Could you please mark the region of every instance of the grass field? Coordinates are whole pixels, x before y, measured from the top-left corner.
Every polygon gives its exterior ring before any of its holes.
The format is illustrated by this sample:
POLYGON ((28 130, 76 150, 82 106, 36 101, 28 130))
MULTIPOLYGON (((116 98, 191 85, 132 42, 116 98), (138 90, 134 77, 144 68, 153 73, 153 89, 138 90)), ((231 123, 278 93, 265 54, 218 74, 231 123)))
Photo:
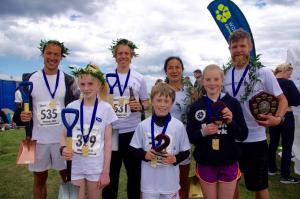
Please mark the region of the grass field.
MULTIPOLYGON (((18 146, 20 142, 24 137, 24 132, 23 128, 18 130, 13 130, 2 132, 0 132, 0 199, 28 199, 32 198, 32 188, 33 178, 32 173, 28 172, 27 166, 21 165, 16 165, 16 155, 18 151, 18 146)), ((300 184, 292 185, 291 184, 287 185, 279 183, 279 176, 273 176, 269 178, 270 194, 272 199, 295 199, 300 197, 300 184)), ((60 182, 61 182, 59 176, 56 171, 50 170, 49 174, 48 183, 48 199, 56 199, 58 194, 58 190, 60 182)), ((126 193, 126 176, 123 168, 120 179, 119 199, 123 199, 127 198, 126 193)), ((243 182, 240 183, 241 199, 255 198, 253 194, 245 189, 243 182)), ((193 169, 191 169, 190 175, 194 174, 193 173, 193 169)), ((194 168, 194 162, 191 167, 194 168)))

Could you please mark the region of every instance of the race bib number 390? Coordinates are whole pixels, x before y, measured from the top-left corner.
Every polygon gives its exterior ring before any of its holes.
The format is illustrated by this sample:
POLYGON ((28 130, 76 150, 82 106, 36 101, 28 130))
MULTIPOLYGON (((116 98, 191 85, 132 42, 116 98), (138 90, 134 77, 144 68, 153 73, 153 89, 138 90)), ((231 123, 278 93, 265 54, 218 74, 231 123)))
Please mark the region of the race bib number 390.
POLYGON ((40 126, 56 126, 61 125, 61 116, 60 118, 61 111, 61 107, 59 102, 55 101, 45 101, 37 104, 37 117, 40 126))

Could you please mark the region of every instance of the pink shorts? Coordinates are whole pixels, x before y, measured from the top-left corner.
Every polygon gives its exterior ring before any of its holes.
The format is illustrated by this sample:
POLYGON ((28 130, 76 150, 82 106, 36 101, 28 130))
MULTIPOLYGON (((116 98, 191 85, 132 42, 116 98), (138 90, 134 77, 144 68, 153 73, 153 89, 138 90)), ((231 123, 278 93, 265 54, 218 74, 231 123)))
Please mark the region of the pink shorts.
POLYGON ((240 178, 241 175, 238 163, 237 162, 232 164, 224 166, 209 166, 196 164, 196 176, 202 180, 208 183, 225 182, 231 182, 236 180, 240 178))

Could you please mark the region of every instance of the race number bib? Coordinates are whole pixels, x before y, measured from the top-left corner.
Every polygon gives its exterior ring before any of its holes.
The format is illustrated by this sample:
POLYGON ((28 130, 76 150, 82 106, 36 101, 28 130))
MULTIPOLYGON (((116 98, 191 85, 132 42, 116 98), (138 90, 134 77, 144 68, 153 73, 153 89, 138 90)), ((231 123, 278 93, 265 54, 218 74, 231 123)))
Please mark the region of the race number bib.
POLYGON ((120 119, 128 117, 130 114, 131 113, 130 108, 128 104, 129 101, 127 96, 123 96, 121 97, 115 97, 113 100, 113 105, 112 105, 115 112, 118 118, 120 119))
MULTIPOLYGON (((146 151, 149 151, 152 147, 151 133, 149 132, 145 132, 144 136, 145 136, 146 140, 145 138, 145 147, 146 151)), ((163 153, 157 153, 156 158, 156 165, 160 165, 167 166, 169 166, 163 163, 162 164, 163 153)), ((166 148, 166 152, 170 154, 174 153, 172 151, 172 147, 173 143, 172 138, 169 134, 168 136, 170 137, 170 143, 168 147, 166 148)), ((159 134, 155 134, 155 136, 157 135, 159 134)), ((157 142, 156 143, 157 145, 157 142)))
MULTIPOLYGON (((88 149, 88 156, 98 156, 100 152, 101 136, 101 132, 99 132, 99 127, 95 126, 94 126, 89 136, 88 140, 86 144, 88 149)), ((84 142, 82 134, 80 128, 80 126, 75 126, 74 131, 73 129, 72 141, 73 139, 72 146, 73 150, 75 153, 82 154, 82 148, 85 143, 84 142)), ((85 124, 84 127, 84 135, 87 135, 89 130, 89 125, 85 124)))
POLYGON ((53 101, 49 101, 39 102, 37 105, 37 117, 39 124, 39 126, 56 126, 61 125, 61 107, 59 102, 54 100, 53 101))

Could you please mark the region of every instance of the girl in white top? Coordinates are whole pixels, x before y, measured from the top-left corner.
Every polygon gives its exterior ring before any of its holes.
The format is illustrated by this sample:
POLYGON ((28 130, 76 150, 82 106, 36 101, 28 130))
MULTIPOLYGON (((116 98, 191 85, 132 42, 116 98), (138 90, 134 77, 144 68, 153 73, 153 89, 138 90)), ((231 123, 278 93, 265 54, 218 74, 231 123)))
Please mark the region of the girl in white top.
MULTIPOLYGON (((71 180, 74 185, 80 186, 79 199, 85 199, 85 188, 87 185, 88 197, 91 199, 99 198, 100 190, 104 187, 109 184, 110 180, 109 175, 109 168, 111 157, 111 139, 112 127, 111 123, 117 120, 117 117, 109 103, 102 101, 104 100, 107 88, 103 75, 97 66, 89 64, 83 69, 77 69, 73 71, 73 74, 78 77, 79 87, 83 97, 81 100, 77 100, 69 104, 67 108, 79 109, 79 119, 73 130, 72 141, 72 151, 68 151, 65 147, 66 143, 66 129, 61 140, 61 149, 63 157, 67 160, 72 160, 72 165, 71 180)), ((74 120, 74 115, 66 115, 66 120, 70 123, 74 120)))

